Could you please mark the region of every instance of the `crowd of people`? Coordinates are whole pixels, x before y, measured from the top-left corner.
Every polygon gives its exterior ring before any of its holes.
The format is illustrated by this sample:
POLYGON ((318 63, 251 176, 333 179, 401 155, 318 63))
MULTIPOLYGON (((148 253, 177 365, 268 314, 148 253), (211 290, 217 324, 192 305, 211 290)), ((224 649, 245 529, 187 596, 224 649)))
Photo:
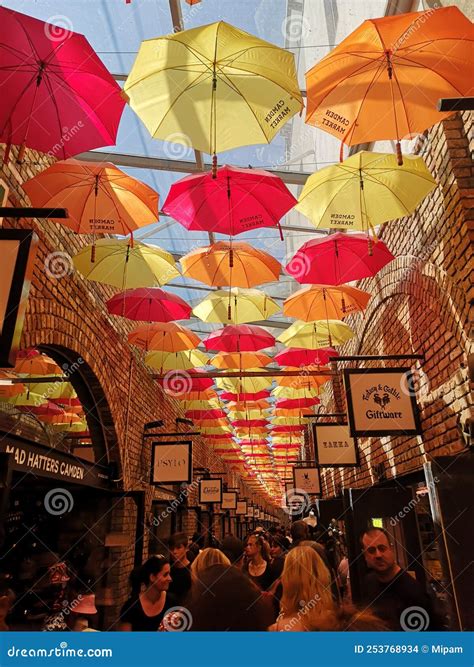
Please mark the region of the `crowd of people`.
POLYGON ((130 576, 131 595, 122 608, 117 628, 123 631, 171 631, 176 630, 209 631, 359 631, 404 630, 403 615, 406 609, 421 608, 429 621, 424 629, 435 630, 443 629, 443 623, 430 598, 419 583, 397 563, 390 535, 382 528, 369 528, 361 536, 362 552, 370 572, 363 584, 365 600, 356 607, 351 601, 348 562, 344 555, 337 564, 331 561, 323 544, 311 538, 308 525, 303 521, 295 521, 288 534, 282 527, 266 531, 262 527, 249 534, 244 542, 232 535, 225 536, 220 544, 203 549, 202 537, 196 534, 190 543, 185 533, 174 534, 170 540, 168 557, 160 554, 151 557, 130 576))

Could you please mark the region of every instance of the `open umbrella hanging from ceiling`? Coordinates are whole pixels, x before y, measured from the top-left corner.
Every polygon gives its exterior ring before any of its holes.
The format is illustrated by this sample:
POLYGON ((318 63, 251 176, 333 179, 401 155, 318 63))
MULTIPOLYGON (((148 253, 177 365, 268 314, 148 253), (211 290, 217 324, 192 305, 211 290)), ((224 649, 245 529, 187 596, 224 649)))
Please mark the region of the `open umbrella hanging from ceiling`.
POLYGON ((212 292, 193 309, 193 314, 204 322, 217 323, 230 323, 237 325, 255 321, 265 320, 280 311, 280 306, 262 291, 254 289, 231 288, 227 290, 217 290, 212 292))
POLYGON ((142 288, 128 289, 113 296, 106 303, 108 312, 112 314, 136 321, 155 322, 172 322, 190 319, 192 308, 179 296, 156 287, 144 287, 142 288))

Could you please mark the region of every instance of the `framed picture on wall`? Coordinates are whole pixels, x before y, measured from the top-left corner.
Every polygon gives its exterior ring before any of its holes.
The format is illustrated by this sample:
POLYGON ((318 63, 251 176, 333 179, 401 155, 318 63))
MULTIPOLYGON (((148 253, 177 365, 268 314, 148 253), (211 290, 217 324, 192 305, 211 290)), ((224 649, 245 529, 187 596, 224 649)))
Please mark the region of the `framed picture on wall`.
POLYGON ((204 479, 200 480, 199 485, 199 504, 214 503, 222 503, 222 479, 218 478, 213 478, 209 479, 204 479))
POLYGON ((222 493, 222 499, 221 508, 228 510, 235 510, 237 506, 237 493, 230 491, 226 491, 222 493))
POLYGON ((248 509, 246 500, 238 500, 236 506, 236 515, 247 515, 248 509))
POLYGON ((309 495, 321 495, 321 484, 319 467, 311 466, 296 466, 293 468, 294 482, 294 488, 297 494, 300 490, 301 491, 309 495))
POLYGON ((191 483, 192 479, 192 441, 177 441, 172 442, 152 442, 151 478, 150 483, 153 485, 162 485, 182 483, 191 483))
POLYGON ((315 454, 316 462, 319 467, 336 467, 355 466, 359 465, 359 453, 356 439, 350 435, 350 429, 348 424, 324 423, 313 424, 313 429, 315 448, 315 454))

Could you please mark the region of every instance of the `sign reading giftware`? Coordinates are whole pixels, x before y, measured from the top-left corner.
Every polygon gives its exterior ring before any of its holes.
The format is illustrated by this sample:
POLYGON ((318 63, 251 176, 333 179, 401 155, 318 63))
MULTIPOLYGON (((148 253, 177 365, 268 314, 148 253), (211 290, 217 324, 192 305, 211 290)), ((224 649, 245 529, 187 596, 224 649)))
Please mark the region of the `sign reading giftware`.
POLYGON ((422 432, 415 395, 413 374, 410 369, 404 368, 372 369, 344 369, 344 377, 348 409, 348 416, 351 436, 360 437, 398 435, 416 435, 422 432))
POLYGON ((237 505, 237 492, 229 492, 227 491, 222 493, 222 501, 221 508, 227 510, 232 510, 236 509, 237 505))
POLYGON ((191 441, 177 441, 173 442, 152 442, 151 484, 155 485, 164 484, 191 483, 192 479, 192 445, 191 441))
POLYGON ((236 515, 247 515, 248 509, 246 500, 238 500, 236 506, 236 515))
POLYGON ((222 503, 222 479, 218 478, 213 478, 209 479, 204 479, 200 480, 199 487, 199 504, 214 503, 222 503))
POLYGON ((321 494, 321 489, 320 472, 318 468, 313 466, 296 466, 293 468, 294 484, 295 490, 303 492, 309 495, 317 495, 321 494))
MULTIPOLYGON (((36 252, 39 238, 31 230, 15 229, 0 229, 0 368, 14 367, 21 336, 36 252)), ((0 184, 0 204, 2 196, 2 190, 0 184)))
POLYGON ((359 464, 359 458, 356 440, 350 434, 350 430, 348 424, 338 424, 334 423, 324 424, 313 424, 313 430, 315 446, 315 456, 317 464, 321 467, 355 466, 359 464))

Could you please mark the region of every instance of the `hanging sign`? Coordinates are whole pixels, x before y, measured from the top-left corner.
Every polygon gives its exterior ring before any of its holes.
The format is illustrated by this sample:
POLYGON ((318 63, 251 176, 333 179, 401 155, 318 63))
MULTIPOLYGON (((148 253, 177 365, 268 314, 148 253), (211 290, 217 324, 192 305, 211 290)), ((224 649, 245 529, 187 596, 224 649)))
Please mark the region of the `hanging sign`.
POLYGON ((204 479, 200 480, 199 487, 199 503, 203 504, 210 503, 222 503, 222 479, 218 478, 213 478, 211 479, 204 479))
POLYGON ((318 468, 314 466, 296 466, 293 468, 294 486, 296 492, 301 491, 309 495, 317 495, 321 494, 321 489, 320 472, 318 468))
POLYGON ((237 505, 237 492, 229 492, 227 491, 222 493, 222 500, 221 509, 232 510, 236 509, 237 505))
POLYGON ((354 437, 386 436, 391 435, 416 435, 422 432, 415 395, 413 375, 409 368, 372 369, 344 369, 344 379, 347 399, 350 434, 354 437))
POLYGON ((237 501, 236 510, 236 515, 247 515, 248 510, 247 505, 247 501, 245 500, 239 500, 237 501))
POLYGON ((260 509, 257 507, 255 507, 254 510, 254 518, 259 519, 260 519, 260 509))
POLYGON ((192 479, 192 441, 177 441, 172 442, 152 442, 151 485, 183 483, 191 483, 192 479))
POLYGON ((350 434, 350 430, 348 424, 342 424, 330 423, 326 424, 318 423, 313 425, 313 429, 315 448, 315 456, 317 464, 321 467, 329 467, 354 466, 359 465, 359 455, 356 440, 350 434))
POLYGON ((247 517, 249 518, 253 518, 254 516, 254 507, 252 504, 248 504, 247 511, 247 517))
MULTIPOLYGON (((38 237, 31 230, 15 229, 0 229, 0 368, 10 368, 15 366, 16 356, 19 346, 32 275, 35 257, 38 244, 38 237)), ((0 201, 2 197, 2 192, 0 188, 0 201)))

